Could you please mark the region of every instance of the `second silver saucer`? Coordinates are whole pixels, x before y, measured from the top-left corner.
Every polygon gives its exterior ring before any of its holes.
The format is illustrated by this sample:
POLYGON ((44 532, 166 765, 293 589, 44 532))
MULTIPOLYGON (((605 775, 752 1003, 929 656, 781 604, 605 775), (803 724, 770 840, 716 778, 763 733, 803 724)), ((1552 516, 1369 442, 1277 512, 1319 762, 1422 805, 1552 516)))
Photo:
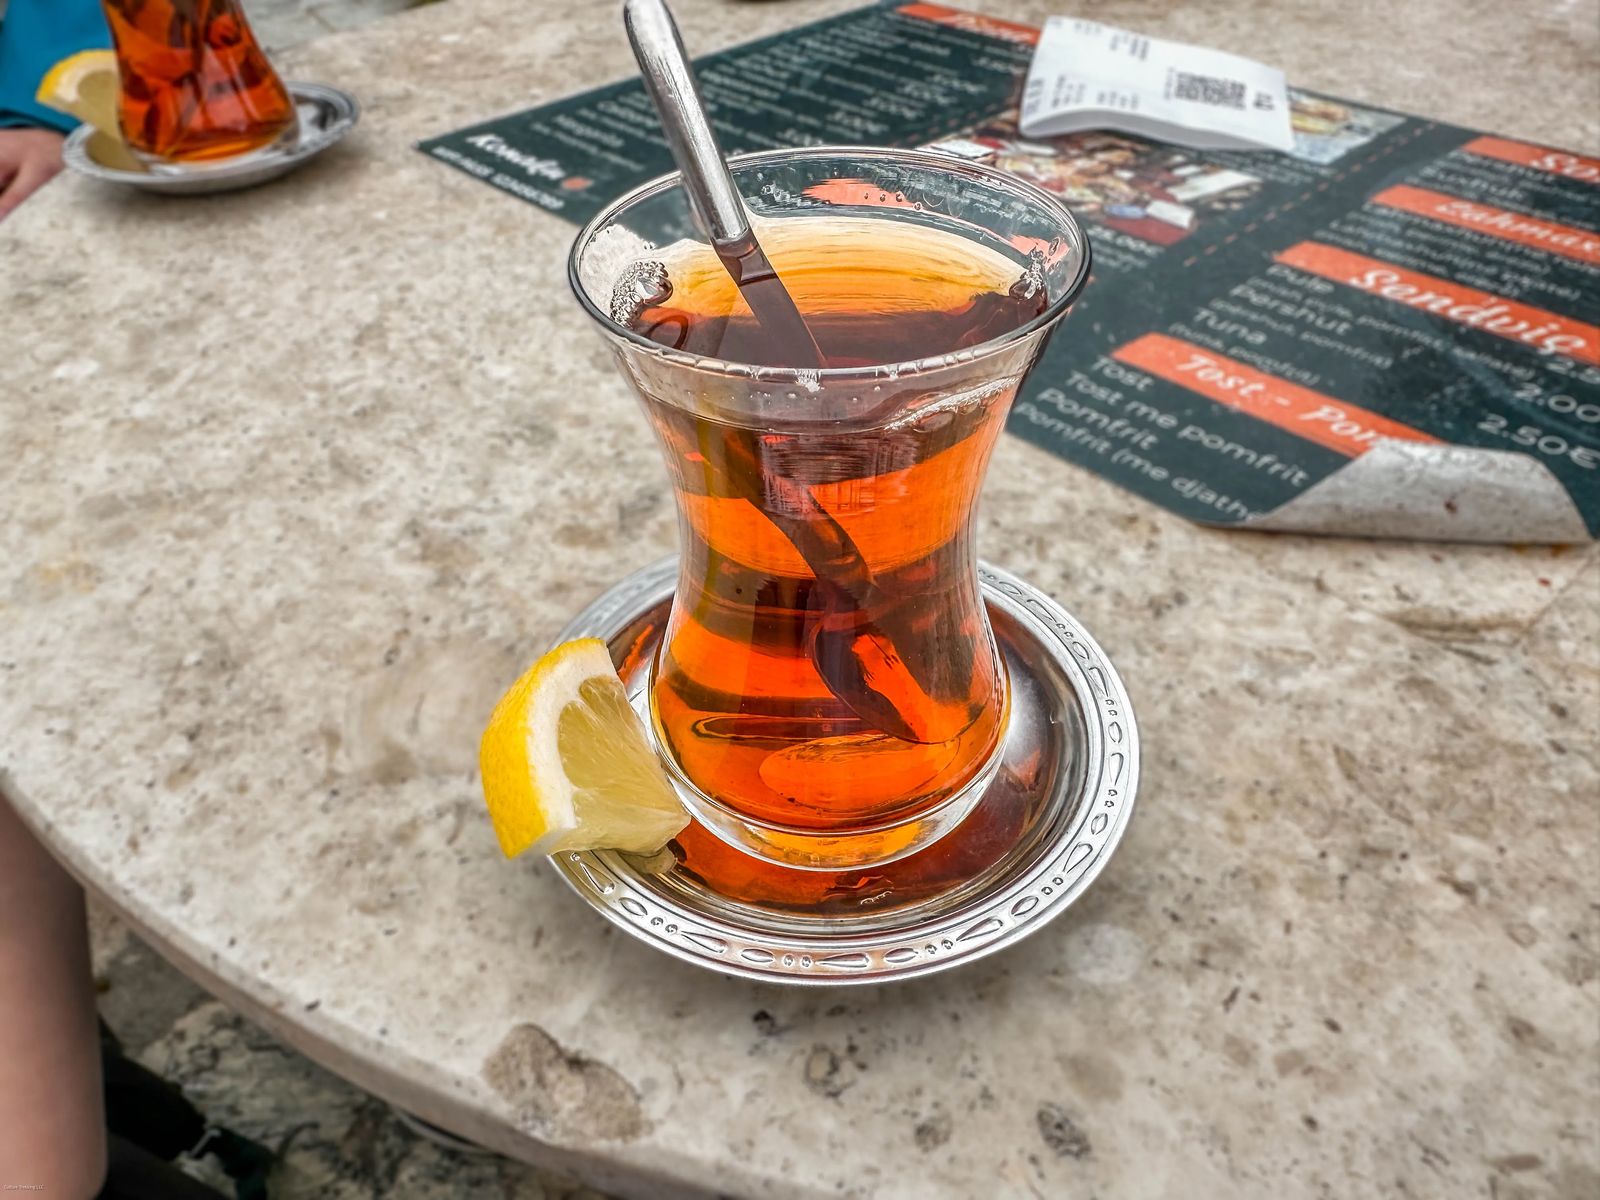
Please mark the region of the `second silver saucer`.
POLYGON ((93 128, 82 123, 67 138, 62 149, 64 165, 85 176, 163 194, 197 195, 249 188, 285 174, 343 138, 359 121, 360 107, 354 96, 338 88, 316 83, 286 82, 295 103, 299 123, 296 137, 282 145, 227 161, 195 167, 186 171, 173 166, 158 172, 122 169, 101 163, 92 153, 93 128))

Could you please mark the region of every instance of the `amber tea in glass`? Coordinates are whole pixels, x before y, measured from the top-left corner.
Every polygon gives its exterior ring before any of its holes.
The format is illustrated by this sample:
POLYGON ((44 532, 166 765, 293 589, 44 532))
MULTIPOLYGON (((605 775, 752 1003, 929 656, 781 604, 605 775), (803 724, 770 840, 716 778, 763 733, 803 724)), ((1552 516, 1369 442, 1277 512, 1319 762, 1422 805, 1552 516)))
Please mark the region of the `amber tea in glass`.
POLYGON ((119 122, 125 140, 135 155, 154 168, 166 164, 204 165, 260 151, 295 136, 296 114, 293 100, 251 31, 238 0, 102 0, 113 39, 120 75, 119 122))
POLYGON ((819 370, 762 327, 710 247, 693 235, 670 237, 677 190, 668 182, 621 201, 580 236, 573 269, 580 296, 602 320, 664 451, 680 517, 680 578, 651 682, 650 713, 659 747, 701 823, 740 848, 794 866, 822 869, 897 859, 947 832, 970 811, 997 767, 1008 715, 1007 679, 979 591, 972 524, 979 488, 1017 386, 1084 277, 1082 236, 1058 202, 994 171, 916 152, 806 150, 736 159, 763 245, 824 357, 819 370))

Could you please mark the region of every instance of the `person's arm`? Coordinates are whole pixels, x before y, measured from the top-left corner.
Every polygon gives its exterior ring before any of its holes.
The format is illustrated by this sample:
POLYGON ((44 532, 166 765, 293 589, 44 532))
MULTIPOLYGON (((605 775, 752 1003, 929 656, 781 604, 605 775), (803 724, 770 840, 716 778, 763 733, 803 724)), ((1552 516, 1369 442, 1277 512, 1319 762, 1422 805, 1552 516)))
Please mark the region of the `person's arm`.
POLYGON ((100 1191, 107 1163, 100 1049, 82 890, 33 837, 4 796, 0 794, 0 1063, 0 1183, 8 1195, 40 1194, 65 1200, 88 1200, 100 1191))
POLYGON ((73 118, 37 103, 34 97, 41 80, 53 64, 77 51, 108 46, 110 37, 98 0, 10 0, 0 27, 0 220, 61 169, 61 138, 77 124, 73 118))

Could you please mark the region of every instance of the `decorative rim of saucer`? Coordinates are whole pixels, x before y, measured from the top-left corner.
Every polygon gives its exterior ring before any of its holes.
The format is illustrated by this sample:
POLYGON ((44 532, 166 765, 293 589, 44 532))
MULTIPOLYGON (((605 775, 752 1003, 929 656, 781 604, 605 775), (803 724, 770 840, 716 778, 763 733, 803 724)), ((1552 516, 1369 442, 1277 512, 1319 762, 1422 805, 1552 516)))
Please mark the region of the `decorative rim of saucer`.
POLYGON ((87 124, 80 124, 67 136, 62 149, 64 165, 89 177, 150 190, 172 192, 208 192, 240 188, 280 176, 342 139, 358 123, 362 109, 353 94, 331 85, 300 81, 284 81, 297 106, 314 104, 325 117, 314 129, 303 131, 293 144, 243 156, 235 163, 217 163, 190 172, 178 171, 151 172, 122 170, 104 165, 92 157, 86 147, 95 130, 87 124))
MULTIPOLYGON (((1010 573, 980 563, 979 574, 986 601, 1002 608, 1028 632, 1070 683, 1082 720, 1084 771, 1076 790, 1053 798, 1056 804, 1074 806, 1074 818, 1029 853, 1030 864, 1019 870, 992 872, 990 886, 946 908, 937 896, 897 911, 895 918, 852 933, 845 919, 820 923, 815 933, 798 928, 798 923, 720 896, 715 912, 692 905, 613 852, 563 852, 549 860, 578 895, 626 932, 677 958, 728 975, 774 983, 815 986, 863 985, 915 977, 955 967, 1015 944, 1070 907, 1089 888, 1113 854, 1129 822, 1135 801, 1139 770, 1139 736, 1128 693, 1108 657, 1080 623, 1055 601, 1010 573)), ((603 594, 564 629, 556 640, 598 636, 610 644, 640 615, 671 596, 676 577, 677 558, 668 558, 634 573, 603 594)))

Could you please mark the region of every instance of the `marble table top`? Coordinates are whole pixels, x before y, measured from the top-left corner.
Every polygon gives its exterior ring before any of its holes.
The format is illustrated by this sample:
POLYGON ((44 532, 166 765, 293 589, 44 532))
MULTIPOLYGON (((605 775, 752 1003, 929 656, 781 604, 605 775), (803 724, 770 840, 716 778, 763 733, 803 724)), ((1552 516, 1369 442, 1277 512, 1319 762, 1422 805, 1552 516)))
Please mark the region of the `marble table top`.
MULTIPOLYGON (((1378 543, 1215 532, 1190 525, 1024 443, 1005 438, 983 502, 982 551, 1064 601, 1096 633, 1130 682, 1148 751, 1138 814, 1116 860, 1079 907, 1020 947, 951 974, 874 990, 814 992, 727 981, 631 942, 581 905, 543 862, 500 860, 477 790, 474 745, 491 700, 583 602, 674 544, 668 485, 640 416, 563 286, 570 227, 416 153, 417 139, 629 72, 623 40, 594 7, 543 0, 451 0, 289 54, 286 74, 348 86, 366 105, 356 136, 294 177, 256 192, 187 202, 132 196, 72 177, 52 185, 0 231, 0 786, 74 871, 197 981, 337 1072, 457 1133, 627 1196, 967 1197, 1592 1196, 1600 1189, 1600 895, 1600 571, 1594 550, 1378 543)), ((1277 4, 1110 0, 1096 17, 1276 61, 1303 85, 1595 153, 1597 2, 1277 4)), ((687 37, 711 49, 847 7, 837 0, 766 4, 679 0, 687 37)), ((1039 21, 1050 4, 995 2, 995 14, 1039 21)))

